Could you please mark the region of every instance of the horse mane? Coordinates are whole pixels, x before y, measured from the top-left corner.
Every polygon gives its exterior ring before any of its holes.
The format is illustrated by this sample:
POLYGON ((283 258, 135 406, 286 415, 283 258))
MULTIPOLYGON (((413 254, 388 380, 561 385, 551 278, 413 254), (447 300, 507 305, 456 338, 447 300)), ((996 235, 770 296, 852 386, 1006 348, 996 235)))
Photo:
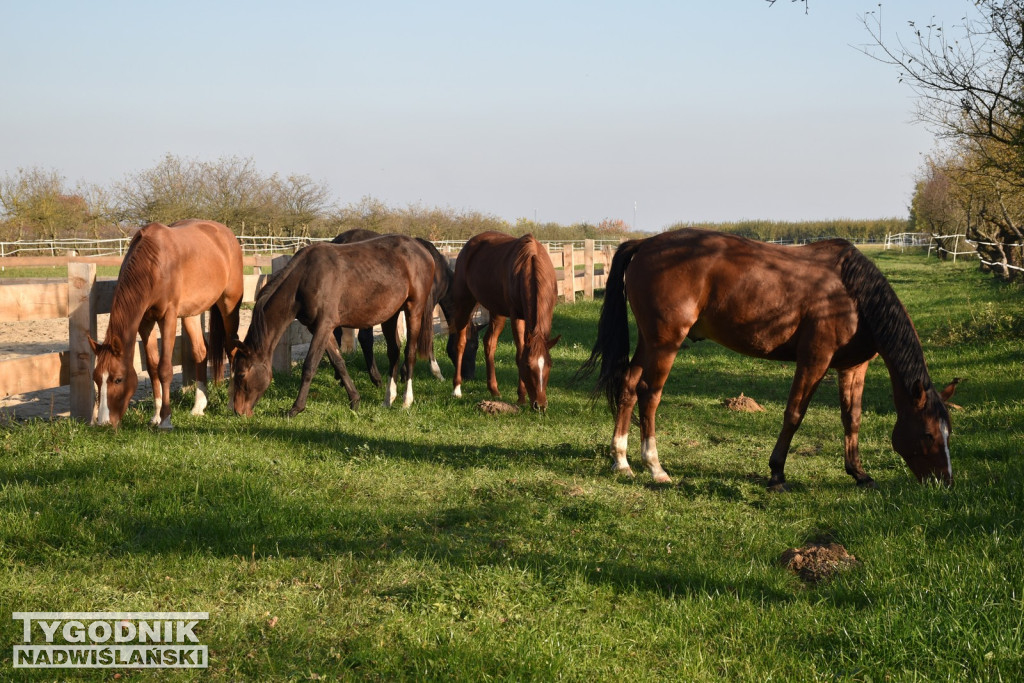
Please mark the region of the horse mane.
POLYGON ((272 274, 259 292, 256 298, 250 323, 245 342, 250 349, 257 349, 262 348, 268 333, 266 314, 265 310, 268 303, 287 278, 288 274, 297 267, 300 260, 304 261, 303 252, 309 247, 304 247, 295 254, 282 269, 272 274))
MULTIPOLYGON (((143 230, 139 230, 131 239, 120 269, 112 300, 108 330, 108 338, 111 331, 125 331, 134 321, 132 316, 141 315, 148 303, 147 298, 153 287, 151 275, 153 265, 159 262, 159 250, 152 239, 146 239, 143 230)), ((137 325, 135 330, 128 330, 125 334, 133 335, 137 330, 137 325)), ((130 346, 134 339, 127 339, 130 346)))
POLYGON ((532 343, 538 336, 546 343, 550 329, 541 329, 540 322, 549 320, 548 311, 541 308, 547 306, 553 306, 554 297, 546 297, 542 294, 546 291, 557 291, 553 268, 549 269, 538 267, 537 260, 542 257, 547 258, 546 254, 541 254, 542 247, 532 234, 527 234, 517 240, 515 256, 513 263, 513 272, 525 274, 523 278, 516 278, 523 283, 535 283, 535 290, 531 292, 525 288, 521 293, 527 327, 532 330, 528 343, 532 343))
POLYGON ((926 391, 932 388, 932 382, 927 369, 920 341, 909 315, 888 281, 874 263, 866 257, 851 243, 839 254, 841 279, 848 292, 856 303, 859 318, 871 334, 877 349, 900 377, 908 395, 912 395, 916 384, 926 391))

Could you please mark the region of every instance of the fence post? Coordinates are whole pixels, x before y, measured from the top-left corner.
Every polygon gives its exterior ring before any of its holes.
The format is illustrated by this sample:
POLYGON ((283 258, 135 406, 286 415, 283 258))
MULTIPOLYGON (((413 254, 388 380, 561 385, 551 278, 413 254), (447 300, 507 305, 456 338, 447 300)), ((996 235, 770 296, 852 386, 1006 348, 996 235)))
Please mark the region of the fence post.
POLYGON ((93 370, 95 361, 86 335, 96 338, 96 319, 92 303, 92 292, 96 279, 96 265, 91 263, 68 262, 68 304, 70 413, 72 418, 91 422, 93 418, 94 397, 93 370))
POLYGON ((563 292, 566 303, 574 303, 575 299, 575 274, 574 251, 573 245, 571 242, 563 245, 563 292))
POLYGON ((959 249, 959 241, 960 235, 956 233, 955 237, 953 255, 953 263, 956 263, 957 254, 959 249))
POLYGON ((584 242, 584 281, 583 286, 584 296, 584 300, 591 301, 594 299, 594 283, 595 279, 594 270, 594 259, 595 241, 587 238, 584 242))
MULTIPOLYGON (((291 343, 290 324, 282 336, 274 350, 272 360, 272 368, 273 372, 290 372, 291 368, 291 343)), ((271 272, 275 273, 284 268, 290 259, 290 255, 284 255, 273 258, 271 264, 271 272)))

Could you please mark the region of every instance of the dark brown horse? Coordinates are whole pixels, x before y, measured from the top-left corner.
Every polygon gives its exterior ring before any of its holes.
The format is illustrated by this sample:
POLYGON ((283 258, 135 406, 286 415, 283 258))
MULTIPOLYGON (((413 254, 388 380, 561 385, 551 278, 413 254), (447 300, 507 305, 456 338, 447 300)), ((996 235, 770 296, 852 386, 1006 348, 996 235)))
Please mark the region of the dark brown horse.
POLYGON ((135 233, 124 257, 113 296, 109 324, 104 344, 88 339, 97 359, 93 378, 99 391, 95 423, 118 426, 139 382, 134 366, 137 333, 145 345, 147 367, 153 384, 155 408, 151 423, 165 429, 172 429, 170 391, 173 370, 172 355, 178 318, 182 318, 183 332, 189 335, 197 368, 196 396, 192 414, 202 415, 206 405, 207 359, 212 362, 213 382, 219 382, 223 375, 224 351, 237 337, 240 304, 243 292, 242 251, 236 238, 226 226, 211 221, 185 220, 167 226, 154 222, 135 233), (205 345, 198 315, 210 310, 210 345, 205 345), (157 322, 160 326, 160 345, 151 333, 157 322))
POLYGON ((288 416, 294 416, 304 409, 311 381, 325 350, 346 390, 353 410, 358 406, 359 396, 332 337, 333 330, 339 326, 365 328, 381 324, 387 345, 390 365, 390 379, 384 403, 388 407, 396 399, 399 352, 397 325, 398 312, 405 312, 409 330, 405 361, 407 381, 403 407, 407 407, 413 402, 412 373, 418 350, 429 348, 432 337, 432 310, 430 294, 434 273, 434 262, 429 253, 413 238, 392 235, 346 245, 315 243, 300 250, 279 273, 275 274, 259 294, 246 338, 233 350, 233 407, 238 415, 251 415, 255 404, 268 387, 272 378, 271 357, 277 342, 293 320, 297 319, 311 331, 312 337, 303 367, 301 387, 288 416))
POLYGON ((772 245, 711 231, 685 229, 621 244, 612 262, 595 347, 581 374, 589 373, 601 359, 598 390, 604 390, 616 418, 611 447, 615 470, 632 475, 626 456, 628 431, 634 406, 638 400, 642 460, 657 482, 670 481, 659 462, 655 436, 655 415, 669 371, 684 339, 711 339, 739 353, 759 358, 797 362, 780 435, 770 457, 770 489, 784 490, 784 466, 792 438, 821 379, 829 368, 837 369, 844 438, 845 469, 861 485, 874 485, 861 466, 858 444, 863 386, 869 361, 880 354, 889 370, 897 415, 891 443, 920 481, 932 476, 948 484, 953 480, 949 453, 950 419, 943 401, 951 394, 952 386, 940 395, 932 385, 916 331, 903 305, 877 267, 846 240, 831 240, 794 248, 772 245), (638 346, 630 362, 627 300, 637 324, 638 346))
MULTIPOLYGON (((430 305, 431 310, 439 305, 446 321, 450 324, 453 307, 451 296, 451 285, 453 278, 453 270, 447 258, 443 256, 431 242, 422 238, 415 238, 431 255, 434 260, 435 266, 430 305)), ((373 328, 364 328, 359 330, 357 336, 371 380, 375 386, 380 386, 381 377, 376 364, 373 349, 373 328)), ((335 244, 347 244, 381 237, 380 233, 364 229, 351 229, 340 234, 330 241, 335 244)), ((444 379, 434 353, 433 342, 428 352, 432 374, 438 379, 444 379)), ((464 356, 463 371, 465 375, 468 366, 475 364, 475 346, 473 352, 464 356)), ((334 332, 335 339, 340 344, 342 328, 337 328, 334 332)))
POLYGON ((500 397, 495 374, 494 355, 498 337, 508 318, 512 318, 518 375, 518 403, 524 403, 528 397, 534 409, 547 410, 546 388, 551 366, 550 349, 560 338, 549 339, 557 294, 555 271, 543 246, 531 235, 516 238, 497 232, 485 232, 472 237, 463 247, 457 259, 452 293, 454 308, 450 334, 456 335, 456 353, 454 395, 460 398, 462 380, 461 367, 472 312, 477 302, 490 312, 490 329, 485 341, 485 354, 488 377, 488 387, 492 395, 500 397))

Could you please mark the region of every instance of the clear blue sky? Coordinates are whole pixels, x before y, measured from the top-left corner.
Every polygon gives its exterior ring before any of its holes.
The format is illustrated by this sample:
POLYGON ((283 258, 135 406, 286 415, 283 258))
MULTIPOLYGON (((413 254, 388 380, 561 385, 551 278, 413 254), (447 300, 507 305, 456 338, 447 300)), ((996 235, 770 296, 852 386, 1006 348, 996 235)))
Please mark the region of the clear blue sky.
MULTIPOLYGON (((0 0, 0 175, 33 166, 59 170, 69 181, 108 185, 156 164, 166 154, 211 161, 226 156, 251 157, 263 173, 305 174, 328 185, 342 206, 369 195, 395 206, 418 204, 563 223, 622 219, 652 231, 679 221, 724 221, 752 218, 786 220, 904 216, 922 157, 934 148, 932 134, 913 121, 915 99, 894 71, 856 51, 869 38, 858 17, 877 8, 877 0, 810 0, 810 14, 787 0, 706 0, 543 2, 242 1, 108 2, 0 0)), ((895 0, 883 3, 885 33, 907 33, 906 21, 936 17, 952 27, 970 7, 968 0, 895 0)))

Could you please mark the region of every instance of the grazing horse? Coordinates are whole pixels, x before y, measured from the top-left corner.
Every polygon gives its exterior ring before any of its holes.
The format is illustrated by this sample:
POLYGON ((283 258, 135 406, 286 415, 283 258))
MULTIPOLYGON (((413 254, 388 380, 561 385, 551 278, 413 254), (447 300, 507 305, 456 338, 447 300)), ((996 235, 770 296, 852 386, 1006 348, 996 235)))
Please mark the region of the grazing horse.
POLYGON ((597 391, 603 390, 616 417, 612 443, 613 467, 632 476, 627 459, 627 438, 633 409, 638 399, 642 460, 657 482, 671 481, 659 463, 655 434, 655 415, 669 371, 684 339, 710 339, 743 355, 797 363, 781 430, 769 461, 771 490, 785 490, 784 467, 791 440, 821 379, 829 368, 837 369, 844 438, 845 470, 862 486, 874 485, 861 466, 858 445, 862 393, 869 360, 880 354, 889 371, 897 415, 891 443, 919 480, 934 477, 948 484, 953 482, 949 451, 950 421, 944 402, 952 393, 952 385, 941 394, 932 386, 917 333, 903 305, 877 267, 846 240, 830 240, 799 247, 771 245, 713 231, 685 229, 620 244, 611 265, 595 346, 579 375, 589 374, 601 359, 597 391), (627 300, 637 324, 637 347, 630 362, 627 300))
MULTIPOLYGON (((451 287, 453 276, 453 270, 447 258, 442 255, 430 241, 420 238, 415 238, 431 255, 435 264, 434 277, 431 293, 430 308, 432 312, 435 306, 440 306, 446 322, 450 323, 452 312, 451 287)), ((371 380, 375 386, 380 386, 381 377, 375 361, 373 350, 373 328, 364 328, 359 330, 357 336, 371 380)), ((351 229, 340 234, 330 241, 335 244, 347 244, 381 237, 380 233, 364 229, 351 229)), ((437 379, 444 380, 443 375, 435 357, 432 342, 428 352, 432 372, 437 379)), ((475 350, 464 358, 463 372, 466 373, 467 367, 475 365, 475 350)), ((342 327, 334 330, 335 339, 340 344, 342 327)), ((470 367, 473 373, 475 375, 475 367, 470 367)))
POLYGON ((301 386, 288 416, 293 416, 304 410, 311 381, 325 350, 346 390, 353 410, 358 407, 359 397, 331 335, 338 326, 365 328, 381 324, 387 345, 391 377, 383 405, 391 406, 397 395, 399 344, 397 329, 398 312, 405 312, 409 330, 405 357, 406 387, 403 408, 413 403, 412 374, 417 353, 429 348, 432 338, 432 309, 430 295, 434 274, 434 262, 427 250, 411 237, 389 235, 366 241, 343 245, 319 242, 301 249, 280 272, 272 276, 257 298, 247 336, 232 351, 233 408, 238 415, 251 415, 255 404, 268 387, 272 378, 271 357, 276 344, 293 319, 297 319, 311 331, 312 338, 303 366, 301 386))
POLYGON ((485 354, 488 377, 488 388, 493 396, 500 396, 495 375, 494 355, 498 337, 508 318, 512 318, 518 375, 518 403, 524 403, 528 395, 531 406, 544 412, 547 406, 546 388, 551 366, 550 349, 561 336, 549 339, 557 294, 555 271, 543 246, 531 235, 515 238, 499 232, 484 232, 473 237, 464 245, 456 262, 453 289, 454 312, 449 334, 456 335, 456 358, 453 396, 461 397, 461 365, 474 306, 478 303, 490 312, 489 332, 485 340, 485 354))
POLYGON ((139 381, 134 366, 137 333, 145 345, 146 360, 153 387, 155 408, 151 423, 165 429, 172 429, 170 392, 173 370, 172 359, 177 319, 181 317, 183 330, 190 338, 197 369, 196 395, 192 415, 202 415, 206 406, 207 359, 212 362, 213 382, 219 382, 224 373, 224 351, 237 337, 240 305, 243 293, 242 251, 236 237, 226 226, 212 221, 184 220, 168 226, 152 222, 133 236, 123 261, 113 295, 109 324, 104 343, 99 344, 90 337, 89 342, 96 357, 94 378, 98 391, 98 406, 95 422, 117 426, 125 413, 139 381), (206 347, 198 316, 209 309, 210 314, 210 345, 206 347), (150 333, 158 322, 160 326, 160 342, 150 333))

